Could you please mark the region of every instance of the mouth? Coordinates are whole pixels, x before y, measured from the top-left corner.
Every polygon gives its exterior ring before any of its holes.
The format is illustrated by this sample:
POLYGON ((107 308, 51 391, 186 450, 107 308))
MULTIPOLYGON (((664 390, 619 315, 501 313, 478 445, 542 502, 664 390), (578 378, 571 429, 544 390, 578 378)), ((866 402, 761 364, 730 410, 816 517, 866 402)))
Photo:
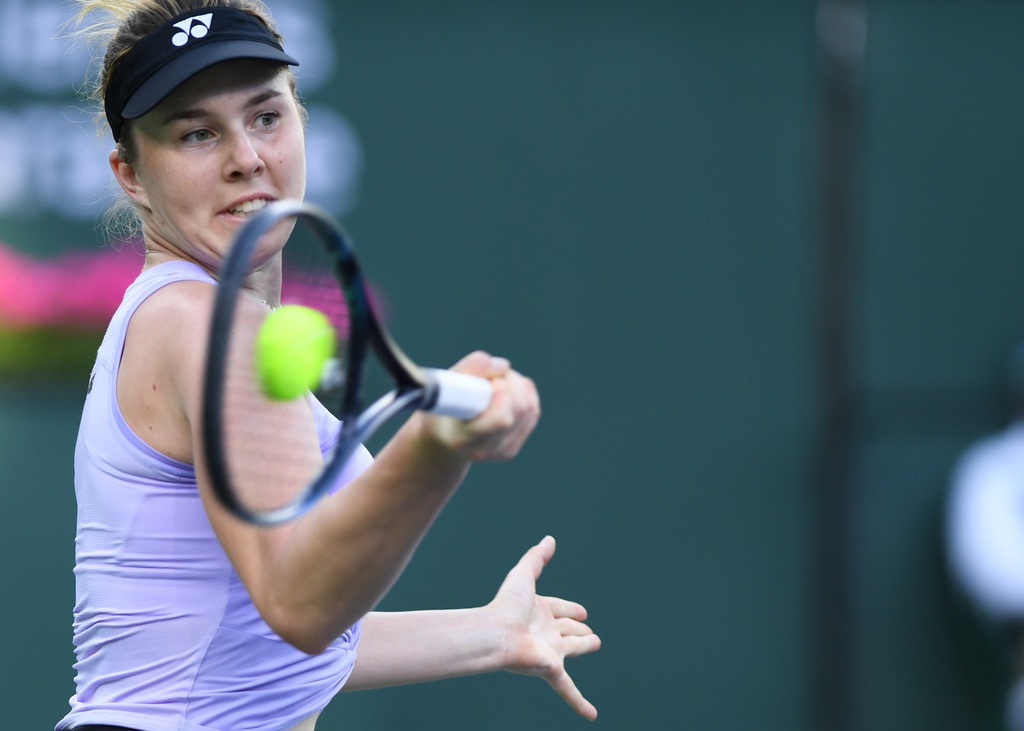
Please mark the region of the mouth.
POLYGON ((269 201, 265 198, 257 198, 245 201, 230 208, 226 212, 231 215, 244 217, 249 216, 265 208, 269 201))

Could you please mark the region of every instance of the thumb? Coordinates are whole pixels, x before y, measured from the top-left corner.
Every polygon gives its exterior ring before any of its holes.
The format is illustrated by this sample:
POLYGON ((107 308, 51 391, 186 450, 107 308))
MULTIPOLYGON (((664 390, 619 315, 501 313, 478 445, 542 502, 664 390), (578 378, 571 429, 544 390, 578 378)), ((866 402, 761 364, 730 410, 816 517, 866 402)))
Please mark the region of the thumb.
POLYGON ((522 557, 519 562, 519 565, 529 572, 535 581, 539 579, 544 568, 554 555, 556 546, 554 538, 550 535, 544 537, 539 543, 529 549, 522 557))
POLYGON ((474 351, 458 361, 451 370, 490 379, 502 376, 510 370, 510 363, 508 359, 497 356, 493 356, 483 351, 474 351))

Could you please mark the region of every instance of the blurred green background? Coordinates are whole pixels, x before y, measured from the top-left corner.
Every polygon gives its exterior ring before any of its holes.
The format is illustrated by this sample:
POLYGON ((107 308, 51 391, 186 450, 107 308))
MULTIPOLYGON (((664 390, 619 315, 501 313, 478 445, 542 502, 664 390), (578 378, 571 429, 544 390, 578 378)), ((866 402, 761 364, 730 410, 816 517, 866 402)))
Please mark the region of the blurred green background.
MULTIPOLYGON (((952 594, 942 565, 942 510, 951 464, 968 443, 1005 423, 1000 371, 1006 350, 1023 335, 1024 4, 1007 0, 892 0, 854 4, 836 3, 666 0, 355 2, 297 0, 273 6, 304 67, 301 82, 311 109, 311 197, 333 208, 354 235, 366 268, 389 297, 396 339, 421 362, 446 364, 477 346, 507 355, 540 385, 545 418, 517 461, 476 468, 383 606, 394 610, 485 603, 523 550, 549 532, 560 547, 539 588, 584 602, 605 645, 600 653, 569 662, 576 683, 599 708, 599 727, 619 729, 997 729, 1004 678, 997 649, 952 594), (867 18, 863 63, 851 77, 848 249, 840 260, 841 310, 825 313, 831 230, 822 211, 834 175, 826 150, 828 56, 821 33, 825 17, 867 18), (841 361, 829 360, 822 325, 840 327, 841 361), (827 395, 838 382, 841 430, 830 420, 827 395)), ((0 620, 0 681, 5 729, 47 729, 63 715, 71 692, 74 520, 72 453, 89 362, 52 372, 44 366, 8 372, 0 386, 0 620)), ((0 186, 0 242, 40 259, 72 249, 98 250, 106 139, 97 145, 70 90, 82 77, 81 55, 39 51, 68 14, 60 2, 0 0, 0 146, 7 182, 0 186)), ((320 729, 558 729, 584 726, 541 681, 503 675, 339 696, 322 718, 320 729)))

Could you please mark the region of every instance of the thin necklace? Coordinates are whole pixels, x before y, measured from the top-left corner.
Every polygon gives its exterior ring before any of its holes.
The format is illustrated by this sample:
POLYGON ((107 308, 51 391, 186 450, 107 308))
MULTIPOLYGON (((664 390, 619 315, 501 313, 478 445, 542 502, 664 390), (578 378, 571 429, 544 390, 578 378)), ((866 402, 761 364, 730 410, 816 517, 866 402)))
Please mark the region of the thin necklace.
POLYGON ((272 305, 266 300, 259 297, 255 294, 248 290, 244 289, 242 291, 251 297, 267 307, 273 311, 279 309, 281 305, 272 305))

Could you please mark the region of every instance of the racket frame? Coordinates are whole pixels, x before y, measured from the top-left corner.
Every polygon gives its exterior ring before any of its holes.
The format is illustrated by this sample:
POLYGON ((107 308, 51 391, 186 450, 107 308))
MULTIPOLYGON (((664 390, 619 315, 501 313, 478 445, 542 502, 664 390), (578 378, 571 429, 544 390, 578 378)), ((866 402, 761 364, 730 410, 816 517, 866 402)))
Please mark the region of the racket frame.
POLYGON ((402 412, 430 408, 437 401, 438 382, 403 353, 374 314, 371 299, 350 239, 340 224, 328 212, 315 204, 294 200, 281 200, 270 203, 241 228, 219 271, 204 374, 202 417, 205 461, 214 495, 232 514, 249 523, 266 526, 279 525, 301 516, 331 488, 356 448, 382 424, 402 412), (327 250, 335 265, 332 274, 337 278, 349 310, 349 336, 337 416, 342 422, 336 446, 326 458, 323 471, 287 504, 269 511, 250 510, 237 495, 228 464, 222 419, 230 337, 236 306, 254 249, 262 237, 276 225, 287 218, 303 219, 327 250), (363 367, 370 349, 396 384, 394 390, 380 398, 364 411, 362 405, 363 367))

